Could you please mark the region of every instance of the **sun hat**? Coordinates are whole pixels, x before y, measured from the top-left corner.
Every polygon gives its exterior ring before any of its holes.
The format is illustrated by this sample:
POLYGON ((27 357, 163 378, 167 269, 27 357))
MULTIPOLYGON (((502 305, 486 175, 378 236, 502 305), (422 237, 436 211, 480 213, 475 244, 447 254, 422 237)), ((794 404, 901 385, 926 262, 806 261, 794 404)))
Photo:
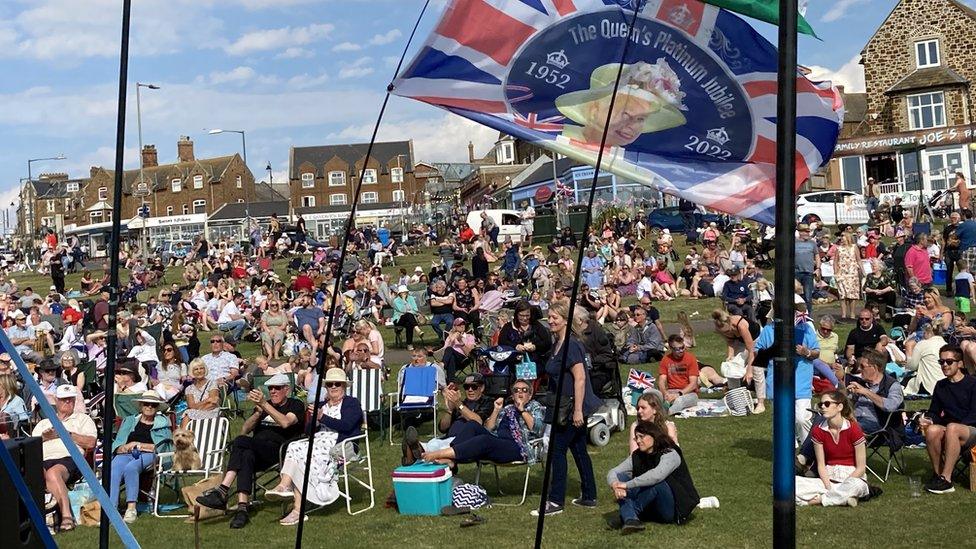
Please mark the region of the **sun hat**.
MULTIPOLYGON (((648 103, 652 109, 652 115, 647 117, 640 133, 649 133, 676 127, 685 124, 687 118, 679 111, 687 109, 682 103, 685 94, 679 90, 680 81, 675 72, 663 58, 654 64, 643 62, 624 65, 619 86, 615 92, 648 103)), ((565 94, 556 99, 556 106, 560 113, 578 124, 587 125, 590 121, 590 104, 610 97, 614 92, 618 73, 621 69, 620 63, 610 63, 597 68, 590 74, 590 88, 565 94)))
POLYGON ((13 319, 21 319, 26 318, 26 316, 24 312, 19 309, 15 309, 12 313, 10 313, 9 317, 13 319))
POLYGON ((348 385, 349 381, 344 372, 341 368, 330 368, 326 373, 324 381, 325 383, 334 382, 340 382, 348 385))
POLYGON ((404 293, 409 293, 409 291, 406 285, 400 285, 397 289, 397 294, 404 293))
POLYGON ((77 388, 74 385, 68 384, 57 386, 55 393, 55 398, 60 399, 77 398, 78 394, 77 388))
POLYGON ((168 409, 168 405, 164 399, 154 390, 147 390, 139 398, 133 399, 133 402, 151 404, 156 404, 158 412, 163 413, 168 409))
POLYGON ((135 365, 134 361, 119 364, 115 370, 117 374, 130 374, 133 376, 133 380, 137 383, 141 381, 141 376, 138 369, 135 365))
POLYGON ((291 380, 287 375, 280 373, 274 375, 266 381, 265 381, 264 385, 269 387, 274 386, 278 387, 285 386, 291 386, 291 380))
POLYGON ((48 358, 43 360, 38 364, 37 369, 47 371, 57 371, 61 366, 53 360, 48 358))
POLYGON ((348 290, 342 293, 342 295, 349 298, 355 298, 357 294, 354 290, 348 290))

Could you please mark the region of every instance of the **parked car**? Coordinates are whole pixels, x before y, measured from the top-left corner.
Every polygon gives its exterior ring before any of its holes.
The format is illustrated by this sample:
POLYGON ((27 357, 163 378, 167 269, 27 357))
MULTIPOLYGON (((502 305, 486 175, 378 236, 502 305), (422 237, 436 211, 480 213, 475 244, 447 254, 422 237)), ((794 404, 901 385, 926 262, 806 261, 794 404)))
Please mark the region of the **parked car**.
MULTIPOLYGON (((648 228, 667 229, 671 232, 676 233, 682 233, 685 228, 682 216, 677 206, 665 207, 655 209, 648 214, 647 223, 648 228)), ((697 212, 695 214, 695 228, 700 227, 703 222, 709 223, 714 222, 720 227, 724 229, 726 222, 725 216, 711 213, 702 214, 697 212)))
POLYGON ((863 195, 848 190, 831 190, 829 191, 820 191, 802 194, 797 199, 796 212, 800 220, 805 223, 818 222, 828 225, 836 225, 842 223, 866 223, 870 220, 863 195))
POLYGON ((481 213, 486 212, 494 221, 499 229, 498 242, 506 241, 506 237, 510 237, 513 242, 521 242, 522 238, 521 229, 521 220, 520 213, 515 210, 489 209, 487 210, 476 210, 469 212, 466 220, 467 223, 476 234, 480 233, 481 227, 481 213))
POLYGON ((194 245, 192 242, 183 240, 172 240, 170 241, 164 241, 158 250, 164 264, 169 264, 172 259, 181 260, 185 259, 188 253, 192 250, 194 245))

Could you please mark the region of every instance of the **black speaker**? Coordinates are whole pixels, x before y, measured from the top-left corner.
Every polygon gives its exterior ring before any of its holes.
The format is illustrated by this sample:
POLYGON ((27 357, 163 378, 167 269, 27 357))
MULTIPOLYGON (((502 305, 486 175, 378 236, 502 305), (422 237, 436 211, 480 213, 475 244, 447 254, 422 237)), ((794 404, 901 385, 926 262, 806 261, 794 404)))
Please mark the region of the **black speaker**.
MULTIPOLYGON (((44 544, 32 524, 27 508, 21 500, 5 466, 0 466, 0 547, 9 548, 43 548, 44 544)), ((43 511, 45 487, 42 464, 43 460, 42 443, 40 437, 30 437, 3 441, 38 508, 43 511)), ((45 524, 39 524, 37 528, 45 528, 45 524)))

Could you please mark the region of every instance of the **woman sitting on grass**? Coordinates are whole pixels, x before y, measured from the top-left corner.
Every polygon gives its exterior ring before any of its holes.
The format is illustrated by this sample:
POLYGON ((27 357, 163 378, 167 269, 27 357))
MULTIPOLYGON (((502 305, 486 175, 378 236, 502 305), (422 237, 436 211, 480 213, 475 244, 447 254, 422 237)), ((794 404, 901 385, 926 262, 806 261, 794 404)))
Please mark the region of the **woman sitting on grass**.
POLYGON ((634 438, 637 448, 630 455, 608 473, 607 479, 619 506, 619 514, 610 519, 609 524, 624 535, 645 530, 644 522, 650 522, 682 524, 687 522, 700 499, 680 449, 677 445, 659 425, 640 420, 635 427, 634 438))
POLYGON ((854 418, 852 405, 842 391, 834 391, 824 395, 819 403, 820 411, 825 419, 821 424, 814 426, 810 433, 817 463, 822 464, 819 468, 819 478, 796 477, 796 505, 856 506, 859 498, 869 495, 869 488, 865 478, 866 464, 866 448, 864 432, 854 418))
POLYGON ((640 396, 636 405, 637 414, 637 420, 632 425, 630 431, 630 440, 629 447, 631 452, 637 451, 638 447, 635 437, 636 433, 635 429, 640 422, 654 423, 666 433, 677 446, 678 442, 677 430, 673 421, 668 420, 668 414, 663 405, 663 401, 659 392, 653 389, 645 392, 640 396))

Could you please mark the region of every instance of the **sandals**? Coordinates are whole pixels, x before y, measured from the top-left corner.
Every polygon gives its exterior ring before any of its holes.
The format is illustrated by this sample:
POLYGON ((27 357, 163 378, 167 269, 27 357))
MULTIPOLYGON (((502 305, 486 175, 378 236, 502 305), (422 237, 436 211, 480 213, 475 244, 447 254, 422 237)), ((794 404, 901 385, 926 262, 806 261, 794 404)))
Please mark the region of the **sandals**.
MULTIPOLYGON (((280 520, 279 523, 284 526, 293 526, 298 524, 299 520, 299 510, 292 510, 291 512, 280 520)), ((306 514, 303 518, 305 522, 308 520, 308 516, 306 514)))
POLYGON ((61 532, 65 532, 70 531, 75 529, 76 524, 71 516, 63 516, 61 519, 60 525, 58 529, 61 532))

